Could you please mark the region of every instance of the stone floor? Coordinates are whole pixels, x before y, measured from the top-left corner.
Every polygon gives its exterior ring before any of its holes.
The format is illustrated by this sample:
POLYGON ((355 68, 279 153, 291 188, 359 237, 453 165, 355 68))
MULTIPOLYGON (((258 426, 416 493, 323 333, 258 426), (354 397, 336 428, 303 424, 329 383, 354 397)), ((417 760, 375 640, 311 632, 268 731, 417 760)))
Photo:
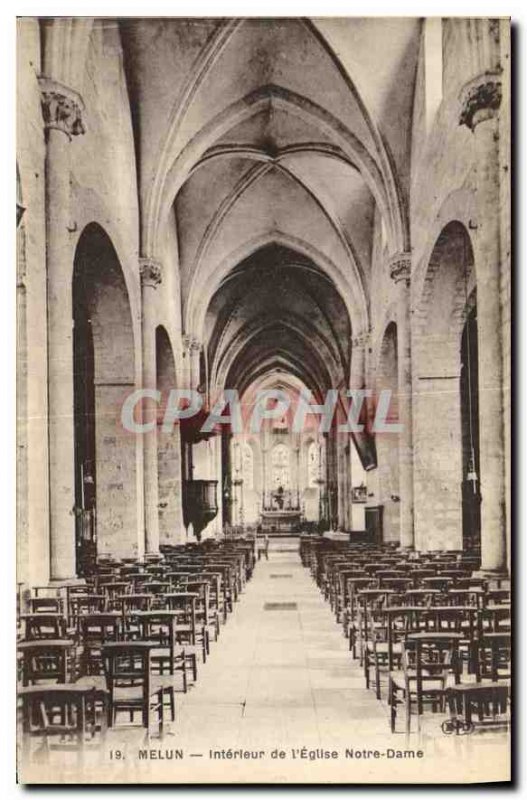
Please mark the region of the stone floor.
POLYGON ((98 755, 84 781, 193 782, 357 782, 495 780, 508 778, 508 734, 504 731, 489 730, 464 737, 444 736, 440 731, 441 715, 432 715, 407 739, 404 733, 390 734, 387 706, 366 689, 358 662, 352 661, 341 630, 307 570, 302 567, 298 553, 298 540, 273 540, 268 560, 258 562, 254 575, 200 671, 198 683, 186 695, 178 694, 178 720, 163 740, 153 739, 145 745, 139 730, 115 730, 110 733, 106 751, 98 755), (391 752, 413 751, 413 757, 390 757, 391 752), (364 749, 381 753, 378 757, 360 755, 364 749), (183 758, 170 758, 173 750, 183 750, 183 758))

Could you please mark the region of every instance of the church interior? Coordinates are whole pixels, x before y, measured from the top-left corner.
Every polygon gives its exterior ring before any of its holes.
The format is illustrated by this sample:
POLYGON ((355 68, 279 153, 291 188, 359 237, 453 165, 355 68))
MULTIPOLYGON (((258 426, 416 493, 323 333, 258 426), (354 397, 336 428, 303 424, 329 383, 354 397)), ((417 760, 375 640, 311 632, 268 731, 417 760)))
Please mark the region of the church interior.
POLYGON ((57 764, 93 783, 94 774, 147 782, 153 775, 181 783, 193 775, 189 754, 199 755, 205 783, 228 771, 231 780, 247 781, 248 757, 254 780, 279 782, 285 766, 266 759, 272 749, 306 748, 317 757, 288 761, 289 782, 329 781, 371 781, 371 763, 356 750, 424 751, 423 761, 387 755, 394 782, 420 774, 432 780, 443 762, 450 780, 504 780, 508 774, 511 611, 511 486, 510 45, 508 20, 480 18, 22 18, 17 23, 17 626, 21 775, 51 783, 57 764), (341 433, 347 412, 340 402, 326 431, 313 411, 299 431, 290 408, 270 415, 258 431, 200 424, 225 390, 236 390, 245 422, 259 394, 309 398, 319 410, 330 392, 365 398, 353 433, 341 433), (173 389, 199 393, 203 406, 195 417, 164 426, 165 402, 173 389), (137 409, 143 432, 134 434, 122 424, 122 406, 133 392, 147 390, 137 409), (371 424, 381 393, 389 393, 389 431, 377 431, 371 424), (146 738, 164 764, 133 757, 146 738), (352 752, 335 767, 320 750, 352 752), (224 749, 254 753, 225 761, 224 749))

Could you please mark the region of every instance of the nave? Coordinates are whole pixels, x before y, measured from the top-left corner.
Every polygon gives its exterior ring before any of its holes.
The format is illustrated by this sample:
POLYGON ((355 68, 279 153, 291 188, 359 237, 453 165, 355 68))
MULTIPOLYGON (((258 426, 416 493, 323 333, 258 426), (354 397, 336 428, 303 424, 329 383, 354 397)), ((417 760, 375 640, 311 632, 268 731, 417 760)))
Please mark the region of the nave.
POLYGON ((20 17, 17 23, 17 545, 19 710, 36 758, 19 768, 28 783, 42 770, 55 780, 57 763, 89 780, 202 774, 274 778, 283 767, 289 779, 367 780, 380 776, 373 760, 259 760, 251 764, 197 754, 167 762, 130 755, 149 738, 184 750, 213 740, 221 751, 248 739, 253 747, 350 747, 349 737, 423 744, 419 775, 436 771, 438 754, 453 756, 439 777, 452 780, 458 769, 478 778, 508 776, 506 699, 510 648, 511 505, 510 24, 506 18, 200 18, 20 17), (48 740, 72 748, 42 766, 48 740), (265 609, 273 601, 297 606, 265 609), (473 768, 469 756, 485 746, 473 768), (494 713, 506 723, 495 732, 494 713))
MULTIPOLYGON (((223 551, 253 553, 246 563, 248 578, 233 595, 232 612, 220 613, 220 637, 211 636, 208 658, 199 646, 197 682, 191 679, 185 693, 178 674, 167 677, 176 687, 175 720, 159 731, 155 712, 151 715, 147 734, 136 715, 132 725, 121 710, 101 741, 98 722, 92 741, 88 735, 80 763, 77 752, 54 751, 58 736, 50 737, 51 748, 45 755, 41 746, 33 749, 43 775, 51 779, 59 757, 66 781, 81 773, 88 782, 135 780, 178 781, 195 779, 198 758, 200 781, 288 782, 386 780, 396 781, 400 769, 400 780, 421 780, 435 777, 443 759, 448 768, 448 781, 455 782, 460 763, 467 774, 467 758, 479 780, 499 775, 508 756, 506 713, 491 719, 493 709, 487 709, 486 722, 476 724, 470 735, 445 735, 440 726, 449 716, 448 709, 425 707, 423 715, 412 716, 410 734, 405 734, 404 712, 398 715, 395 733, 391 733, 387 693, 388 673, 381 663, 379 700, 373 680, 366 689, 364 658, 354 657, 350 630, 356 622, 362 630, 361 614, 354 614, 349 558, 354 557, 367 566, 372 548, 350 548, 315 536, 298 538, 271 540, 267 559, 264 546, 249 550, 246 542, 225 544, 223 551), (347 582, 348 596, 339 598, 339 567, 347 582), (394 754, 404 751, 414 754, 399 760, 394 754), (280 750, 286 754, 283 761, 271 756, 280 750), (364 751, 386 755, 364 757, 364 751)), ((498 620, 499 633, 506 638, 509 590, 486 587, 483 612, 476 576, 466 603, 477 603, 470 612, 485 618, 485 635, 489 619, 498 620)), ((151 622, 159 622, 172 594, 158 595, 151 622)), ((384 585, 390 578, 370 570, 370 584, 380 586, 377 596, 391 591, 384 585)), ((140 595, 116 595, 107 605, 124 608, 140 595)), ((458 608, 451 599, 450 613, 443 615, 440 627, 449 632, 458 608)), ((402 560, 395 550, 377 556, 377 567, 402 560)), ((92 674, 76 680, 76 685, 110 685, 92 674)), ((99 672, 97 641, 90 642, 93 672, 99 672)), ((497 680, 507 686, 502 650, 497 680)), ((432 606, 421 606, 422 617, 441 607, 436 597, 432 606)), ((407 590, 425 594, 428 602, 433 598, 433 587, 407 590)), ((129 632, 142 613, 128 611, 129 632)), ((471 682, 468 665, 462 665, 462 683, 471 682)), ((407 596, 405 616, 417 611, 407 596)), ((102 582, 103 594, 112 595, 113 585, 102 582)), ((357 586, 359 605, 369 593, 357 586)), ((152 638, 161 627, 152 624, 147 634, 152 638)), ((489 684, 489 675, 480 674, 477 682, 489 684)), ((82 644, 75 651, 82 665, 82 644)), ((161 638, 154 653, 168 643, 161 638)), ((445 589, 455 598, 452 582, 445 589)), ((358 633, 357 650, 365 645, 358 633)), ((386 601, 397 612, 394 598, 386 601)), ((223 610, 213 601, 210 610, 223 610)))

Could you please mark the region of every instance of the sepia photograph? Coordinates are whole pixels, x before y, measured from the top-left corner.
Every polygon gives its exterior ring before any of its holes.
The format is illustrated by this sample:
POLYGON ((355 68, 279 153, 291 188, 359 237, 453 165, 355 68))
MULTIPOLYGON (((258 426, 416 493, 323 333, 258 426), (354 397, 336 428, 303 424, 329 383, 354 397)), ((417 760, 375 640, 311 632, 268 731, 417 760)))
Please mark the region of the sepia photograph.
POLYGON ((511 469, 511 21, 505 16, 148 17, 124 16, 19 16, 16 20, 16 745, 18 784, 324 785, 509 783, 511 779, 511 469))

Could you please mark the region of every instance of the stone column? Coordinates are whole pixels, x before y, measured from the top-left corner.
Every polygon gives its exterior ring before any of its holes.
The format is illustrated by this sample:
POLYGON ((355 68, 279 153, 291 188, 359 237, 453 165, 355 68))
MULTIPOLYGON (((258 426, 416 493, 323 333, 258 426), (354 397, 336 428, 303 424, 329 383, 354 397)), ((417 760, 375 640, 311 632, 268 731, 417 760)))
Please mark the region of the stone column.
POLYGON ((411 346, 410 291, 411 267, 411 257, 409 253, 398 253, 390 260, 390 276, 396 285, 397 303, 397 335, 398 387, 399 393, 398 400, 399 422, 402 427, 399 437, 400 526, 400 547, 410 549, 414 548, 414 514, 413 457, 412 424, 412 391, 411 346))
POLYGON ((347 530, 349 525, 349 504, 350 500, 349 461, 349 447, 350 435, 339 430, 340 426, 346 423, 347 410, 339 403, 336 410, 335 419, 336 455, 337 484, 338 490, 338 527, 347 530))
POLYGON ((500 298, 500 271, 501 263, 500 240, 499 151, 499 124, 498 115, 501 99, 501 83, 498 71, 489 71, 481 74, 464 87, 461 96, 460 124, 465 125, 471 130, 474 138, 477 181, 477 230, 473 238, 474 254, 477 281, 480 457, 482 506, 481 511, 481 534, 482 570, 501 571, 506 567, 505 491, 505 472, 503 400, 502 324, 500 298))
POLYGON ((261 500, 262 512, 264 507, 267 498, 267 488, 269 479, 267 459, 268 447, 265 438, 265 431, 263 437, 263 442, 261 446, 261 500))
POLYGON ((301 465, 300 461, 301 451, 301 446, 298 437, 295 436, 296 440, 293 446, 295 473, 294 487, 292 499, 294 503, 298 502, 300 505, 301 491, 301 465))
POLYGON ((47 146, 46 153, 46 241, 47 287, 48 383, 49 418, 48 423, 49 448, 50 524, 50 580, 65 580, 76 576, 75 552, 74 431, 73 392, 72 263, 74 255, 69 232, 72 228, 70 213, 70 166, 72 139, 85 132, 82 120, 83 101, 76 91, 43 76, 39 80, 47 146))
MULTIPOLYGON (((145 554, 154 554, 159 552, 158 472, 157 435, 157 405, 154 400, 145 399, 143 403, 143 423, 154 421, 153 429, 142 435, 143 445, 144 465, 145 554)), ((156 390, 157 386, 156 361, 156 337, 155 292, 162 279, 162 268, 159 262, 151 258, 140 258, 140 274, 142 294, 142 344, 143 388, 156 390)))
POLYGON ((369 342, 369 333, 363 332, 356 335, 352 340, 352 352, 350 382, 350 388, 355 389, 359 389, 363 388, 365 384, 366 366, 366 352, 369 342))
POLYGON ((330 530, 334 530, 338 527, 339 507, 339 487, 338 464, 338 457, 336 435, 335 427, 332 427, 329 432, 323 434, 326 442, 326 492, 328 519, 328 525, 330 530))
POLYGON ((196 337, 189 335, 183 335, 183 342, 184 357, 186 361, 186 371, 187 387, 194 390, 198 389, 200 382, 200 362, 201 344, 196 337))
POLYGON ((232 481, 232 468, 231 447, 232 433, 222 432, 221 437, 221 458, 222 466, 221 477, 222 485, 219 489, 223 495, 223 500, 222 504, 223 510, 222 525, 225 533, 226 529, 232 524, 232 494, 233 490, 232 481))

